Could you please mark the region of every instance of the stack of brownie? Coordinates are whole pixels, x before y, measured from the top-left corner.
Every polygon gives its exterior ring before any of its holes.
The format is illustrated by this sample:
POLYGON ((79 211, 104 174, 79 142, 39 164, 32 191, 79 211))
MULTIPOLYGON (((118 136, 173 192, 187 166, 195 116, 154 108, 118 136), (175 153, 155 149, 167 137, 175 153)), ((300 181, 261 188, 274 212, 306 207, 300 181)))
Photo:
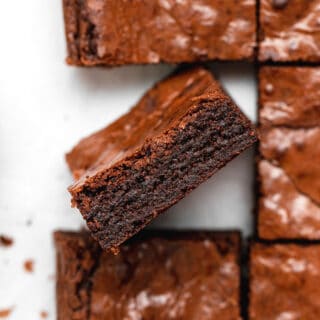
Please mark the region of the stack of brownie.
POLYGON ((75 180, 69 189, 72 196, 72 204, 78 208, 87 224, 89 232, 56 232, 54 237, 57 251, 57 295, 58 319, 108 319, 121 320, 208 319, 235 320, 245 318, 264 320, 320 319, 320 289, 317 284, 320 279, 320 234, 320 109, 320 68, 315 65, 320 59, 320 0, 259 0, 220 1, 216 0, 63 0, 68 52, 67 64, 82 66, 116 66, 129 64, 184 63, 214 60, 225 61, 255 61, 262 65, 259 69, 259 127, 261 136, 257 169, 259 185, 258 210, 256 217, 256 234, 250 245, 250 259, 242 267, 250 269, 249 286, 241 286, 241 236, 238 231, 145 231, 146 226, 160 214, 172 206, 255 142, 257 135, 253 126, 206 68, 199 66, 184 66, 151 88, 129 112, 105 128, 82 140, 68 153, 66 159, 75 180), (297 65, 282 66, 283 62, 297 65))

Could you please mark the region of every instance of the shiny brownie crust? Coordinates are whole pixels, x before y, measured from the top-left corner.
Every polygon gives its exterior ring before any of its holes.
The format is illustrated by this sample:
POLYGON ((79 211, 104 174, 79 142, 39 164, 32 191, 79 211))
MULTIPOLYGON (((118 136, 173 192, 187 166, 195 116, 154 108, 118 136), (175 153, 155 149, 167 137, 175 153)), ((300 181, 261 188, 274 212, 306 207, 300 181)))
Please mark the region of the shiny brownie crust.
POLYGON ((251 246, 250 261, 250 296, 249 319, 254 320, 287 319, 305 319, 314 320, 318 319, 320 312, 320 305, 319 301, 320 289, 319 285, 320 277, 320 244, 314 244, 303 245, 293 244, 270 244, 254 243, 251 246))
POLYGON ((102 65, 111 66, 129 64, 143 64, 164 62, 175 63, 212 60, 252 60, 256 42, 256 0, 230 0, 226 1, 214 0, 186 0, 182 1, 164 0, 150 0, 146 1, 134 0, 129 1, 123 0, 64 0, 63 2, 68 53, 67 62, 72 65, 81 65, 85 66, 102 65))
POLYGON ((150 231, 143 232, 122 246, 118 255, 102 252, 97 243, 90 237, 89 233, 55 232, 55 239, 57 258, 57 306, 58 320, 72 319, 85 320, 110 319, 114 320, 131 319, 159 320, 176 319, 201 319, 205 318, 227 320, 240 320, 240 307, 239 303, 240 283, 239 253, 240 247, 240 234, 236 232, 206 232, 150 231))
POLYGON ((260 139, 258 169, 258 176, 260 188, 258 212, 258 235, 265 239, 320 239, 320 161, 320 142, 320 67, 263 67, 260 71, 260 82, 259 86, 260 100, 259 120, 260 124, 260 139))
POLYGON ((287 62, 320 62, 320 0, 260 0, 260 7, 259 14, 260 18, 259 43, 259 55, 258 57, 260 61, 287 62))

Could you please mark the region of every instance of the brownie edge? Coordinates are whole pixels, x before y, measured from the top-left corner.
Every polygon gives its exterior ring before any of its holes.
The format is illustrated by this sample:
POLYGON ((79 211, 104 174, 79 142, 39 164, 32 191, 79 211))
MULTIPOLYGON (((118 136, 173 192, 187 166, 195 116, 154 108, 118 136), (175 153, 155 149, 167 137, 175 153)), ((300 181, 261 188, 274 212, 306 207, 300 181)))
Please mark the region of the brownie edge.
POLYGON ((100 253, 101 249, 97 243, 91 239, 90 234, 86 232, 70 232, 58 231, 54 233, 54 238, 56 249, 56 268, 57 272, 56 279, 57 320, 77 319, 80 320, 89 319, 90 313, 90 296, 91 284, 90 279, 96 268, 99 261, 100 253))
POLYGON ((65 34, 67 42, 67 46, 68 56, 66 62, 71 65, 81 65, 80 58, 79 47, 80 43, 79 34, 80 30, 79 29, 79 21, 78 21, 80 14, 80 4, 79 0, 63 0, 64 24, 65 22, 65 34))

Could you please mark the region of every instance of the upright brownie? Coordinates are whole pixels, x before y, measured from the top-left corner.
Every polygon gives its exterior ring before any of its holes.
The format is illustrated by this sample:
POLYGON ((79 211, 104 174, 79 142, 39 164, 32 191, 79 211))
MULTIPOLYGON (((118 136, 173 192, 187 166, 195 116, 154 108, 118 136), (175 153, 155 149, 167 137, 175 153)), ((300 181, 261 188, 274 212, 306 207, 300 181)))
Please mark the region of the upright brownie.
POLYGON ((223 91, 207 70, 197 68, 172 75, 152 88, 129 113, 105 129, 82 141, 67 157, 70 167, 77 173, 89 166, 89 168, 69 189, 73 199, 73 204, 80 210, 94 237, 104 249, 116 251, 119 245, 142 229, 161 213, 173 205, 256 141, 255 132, 250 122, 223 91), (91 165, 93 159, 97 160, 91 165))
POLYGON ((256 21, 255 16, 256 0, 230 0, 226 1, 216 0, 185 0, 181 1, 169 0, 150 0, 146 1, 136 0, 63 0, 68 54, 67 62, 72 65, 81 65, 85 66, 102 65, 111 66, 129 64, 143 64, 164 62, 175 63, 210 60, 236 60, 253 59, 256 35, 256 21))
POLYGON ((259 113, 260 127, 260 158, 258 162, 258 170, 260 185, 260 190, 258 220, 258 233, 261 238, 269 239, 290 238, 320 239, 320 104, 320 67, 263 67, 260 72, 260 109, 259 113))
POLYGON ((103 252, 87 233, 55 232, 55 239, 57 254, 57 302, 58 320, 75 319, 84 320, 110 319, 114 320, 133 319, 156 320, 181 319, 209 319, 232 320, 240 319, 240 307, 239 303, 240 281, 239 259, 240 241, 240 235, 236 232, 221 233, 209 232, 154 232, 150 231, 132 239, 121 247, 119 255, 103 252))
POLYGON ((315 62, 320 62, 320 0, 260 0, 260 21, 259 44, 259 61, 265 61, 288 62, 292 61, 315 62))
POLYGON ((320 244, 303 245, 289 244, 265 244, 255 243, 251 246, 250 263, 250 295, 249 299, 250 303, 249 312, 251 320, 295 320, 318 320, 320 313, 320 288, 319 284, 320 280, 320 244))

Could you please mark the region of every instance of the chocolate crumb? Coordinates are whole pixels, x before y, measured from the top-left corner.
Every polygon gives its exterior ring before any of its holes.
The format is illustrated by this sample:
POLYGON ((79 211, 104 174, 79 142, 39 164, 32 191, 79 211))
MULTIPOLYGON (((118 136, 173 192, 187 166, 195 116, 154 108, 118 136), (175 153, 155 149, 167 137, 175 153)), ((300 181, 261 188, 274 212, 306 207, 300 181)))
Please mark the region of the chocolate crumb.
POLYGON ((11 315, 12 309, 13 308, 7 308, 9 309, 4 309, 0 310, 0 318, 5 318, 9 317, 10 313, 11 315))
POLYGON ((4 235, 0 235, 0 246, 3 246, 8 247, 12 245, 13 243, 13 239, 10 237, 4 235))
POLYGON ((42 319, 46 319, 48 316, 48 312, 44 311, 42 311, 40 312, 40 316, 42 319))
POLYGON ((277 9, 283 9, 288 4, 288 0, 273 0, 272 3, 273 7, 277 9))
POLYGON ((33 260, 26 260, 24 263, 24 268, 26 272, 32 273, 34 270, 34 264, 33 260))

